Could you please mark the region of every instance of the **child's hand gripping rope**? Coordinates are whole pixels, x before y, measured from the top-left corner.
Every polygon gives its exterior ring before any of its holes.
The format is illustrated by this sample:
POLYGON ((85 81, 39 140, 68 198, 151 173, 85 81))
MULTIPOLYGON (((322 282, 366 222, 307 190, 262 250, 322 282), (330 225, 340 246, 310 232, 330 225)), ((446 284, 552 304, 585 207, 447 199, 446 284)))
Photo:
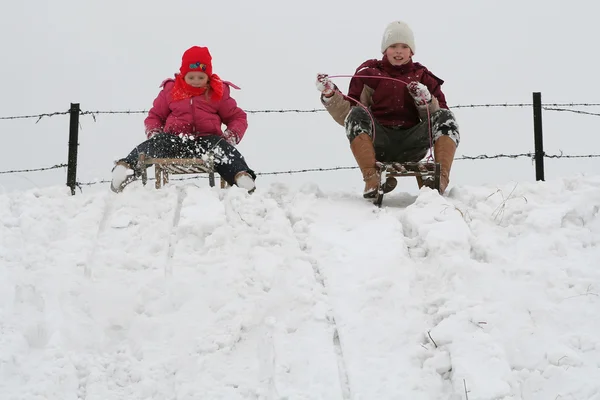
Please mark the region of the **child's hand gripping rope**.
POLYGON ((326 74, 318 74, 317 79, 315 83, 317 88, 324 96, 329 97, 333 94, 335 90, 335 86, 328 77, 328 75, 326 74))
POLYGON ((407 84, 407 88, 410 94, 413 98, 418 106, 423 106, 431 102, 431 94, 428 89, 425 85, 419 82, 414 81, 407 84))

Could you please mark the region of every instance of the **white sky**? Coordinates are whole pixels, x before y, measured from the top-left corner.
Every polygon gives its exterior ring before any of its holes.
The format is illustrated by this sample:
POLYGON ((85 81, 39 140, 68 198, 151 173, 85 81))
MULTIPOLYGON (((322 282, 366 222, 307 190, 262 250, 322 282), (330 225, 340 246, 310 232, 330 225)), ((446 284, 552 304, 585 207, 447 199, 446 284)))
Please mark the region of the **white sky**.
MULTIPOLYGON (((8 116, 68 110, 70 102, 80 102, 83 110, 148 110, 162 80, 177 71, 183 51, 194 44, 208 46, 214 56, 214 71, 244 89, 233 94, 244 109, 321 108, 313 82, 316 73, 351 74, 363 60, 380 57, 379 46, 384 26, 393 19, 407 20, 415 32, 417 47, 416 59, 446 81, 444 89, 450 104, 530 102, 532 91, 542 91, 544 102, 598 102, 595 80, 598 59, 593 46, 600 33, 597 23, 598 5, 589 1, 480 1, 378 2, 318 1, 287 2, 263 1, 225 1, 206 3, 176 0, 170 2, 124 1, 39 1, 3 3, 0 9, 1 76, 5 77, 0 95, 0 116, 8 116)), ((355 164, 342 129, 325 113, 313 114, 250 114, 248 132, 240 147, 253 169, 262 172, 355 164)), ((456 156, 533 151, 532 112, 528 109, 456 110, 463 141, 456 156)), ((0 147, 0 171, 43 167, 67 162, 68 116, 40 120, 0 121, 5 145, 0 147)), ((81 118, 78 181, 108 178, 113 161, 125 155, 143 139, 143 115, 121 116, 100 115, 95 123, 89 115, 81 118)), ((544 112, 545 144, 547 153, 587 154, 599 152, 595 133, 597 117, 544 112)), ((536 174, 529 159, 498 161, 457 161, 452 178, 454 185, 533 180, 536 174)), ((263 185, 277 180, 292 183, 314 182, 342 188, 360 187, 358 170, 260 178, 263 185)), ((0 184, 6 190, 64 184, 66 170, 46 172, 0 175, 0 184)), ((597 168, 598 159, 588 160, 546 160, 548 177, 568 176, 597 168)), ((401 181, 400 190, 416 192, 414 181, 401 181)), ((336 83, 346 89, 348 81, 340 78, 336 83)))
POLYGON ((275 184, 249 195, 240 188, 221 190, 187 183, 155 191, 133 183, 120 196, 107 191, 71 196, 58 187, 0 194, 0 399, 49 400, 352 399, 465 400, 465 382, 470 400, 600 400, 600 269, 600 179, 596 177, 524 184, 454 188, 445 198, 426 188, 417 196, 397 193, 385 197, 383 209, 376 208, 352 192, 331 192, 308 184, 297 190, 275 184))

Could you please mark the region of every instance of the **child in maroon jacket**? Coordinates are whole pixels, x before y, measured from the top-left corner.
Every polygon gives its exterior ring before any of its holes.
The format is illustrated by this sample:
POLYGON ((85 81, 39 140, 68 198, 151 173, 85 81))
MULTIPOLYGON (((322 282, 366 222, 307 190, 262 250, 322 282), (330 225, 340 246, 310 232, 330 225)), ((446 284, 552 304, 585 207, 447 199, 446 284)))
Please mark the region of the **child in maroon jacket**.
MULTIPOLYGON (((350 83, 348 96, 360 102, 363 107, 344 97, 326 75, 318 74, 316 83, 318 90, 322 92, 321 100, 333 119, 345 127, 350 146, 365 181, 364 198, 375 198, 380 182, 380 174, 375 161, 390 162, 420 161, 426 154, 432 141, 434 145, 434 157, 441 166, 440 193, 443 194, 449 183, 449 175, 454 156, 460 137, 454 115, 448 108, 441 87, 443 82, 420 64, 411 61, 416 49, 412 30, 404 22, 396 21, 387 25, 382 39, 381 50, 383 56, 381 60, 369 60, 360 65, 350 83), (431 119, 431 137, 430 139, 428 119, 431 119), (400 79, 403 83, 389 78, 400 79), (363 108, 368 108, 371 115, 363 108)), ((393 190, 397 183, 395 178, 388 178, 384 186, 384 193, 393 190)), ((425 182, 418 177, 419 186, 434 184, 430 181, 425 182)))
POLYGON ((147 140, 132 150, 128 156, 118 161, 113 171, 111 189, 116 192, 122 191, 125 186, 142 173, 137 169, 137 162, 140 152, 150 158, 200 158, 211 151, 215 157, 215 170, 231 185, 235 184, 253 192, 256 176, 246 163, 243 157, 235 147, 240 142, 247 128, 247 116, 230 95, 230 87, 238 88, 229 82, 223 81, 212 71, 212 58, 207 48, 195 46, 187 50, 183 55, 179 74, 175 74, 175 79, 167 79, 161 84, 162 89, 153 104, 145 121, 147 140), (222 132, 222 124, 228 127, 222 132))

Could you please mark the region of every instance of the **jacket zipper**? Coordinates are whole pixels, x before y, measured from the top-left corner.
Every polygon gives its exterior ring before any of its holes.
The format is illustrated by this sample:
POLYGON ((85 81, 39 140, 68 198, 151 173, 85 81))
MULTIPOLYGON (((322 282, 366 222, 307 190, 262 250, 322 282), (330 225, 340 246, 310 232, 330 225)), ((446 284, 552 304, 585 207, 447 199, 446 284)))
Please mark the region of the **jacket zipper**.
POLYGON ((193 133, 197 133, 196 122, 196 118, 195 114, 193 97, 191 97, 190 100, 190 106, 192 115, 193 133))

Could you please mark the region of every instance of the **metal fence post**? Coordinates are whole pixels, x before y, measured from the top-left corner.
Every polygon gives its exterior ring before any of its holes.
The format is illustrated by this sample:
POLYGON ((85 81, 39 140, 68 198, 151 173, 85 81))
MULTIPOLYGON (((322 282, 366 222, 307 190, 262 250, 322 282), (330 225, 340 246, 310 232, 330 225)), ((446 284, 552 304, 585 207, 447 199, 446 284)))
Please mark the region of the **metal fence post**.
POLYGON ((536 181, 545 181, 544 172, 544 158, 545 154, 543 148, 543 136, 542 113, 542 109, 541 92, 533 92, 533 105, 534 127, 535 166, 536 172, 536 181))
POLYGON ((68 154, 67 179, 67 184, 71 189, 71 194, 74 195, 76 187, 77 158, 78 142, 78 133, 79 123, 80 107, 80 103, 71 103, 70 112, 70 122, 69 133, 68 154))

